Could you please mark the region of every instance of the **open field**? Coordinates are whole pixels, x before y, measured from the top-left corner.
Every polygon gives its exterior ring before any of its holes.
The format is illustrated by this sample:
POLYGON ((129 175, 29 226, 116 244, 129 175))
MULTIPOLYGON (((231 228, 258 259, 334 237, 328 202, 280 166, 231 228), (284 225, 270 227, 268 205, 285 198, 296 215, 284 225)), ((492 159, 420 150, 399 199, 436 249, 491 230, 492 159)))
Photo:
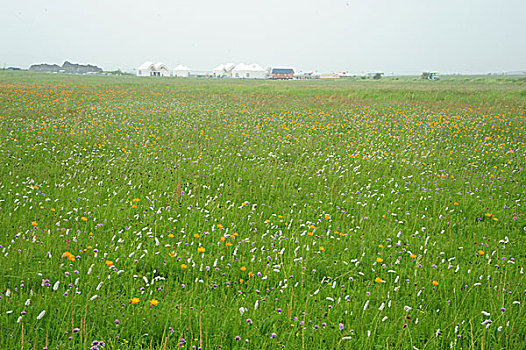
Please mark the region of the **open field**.
POLYGON ((252 81, 92 77, 0 72, 0 335, 0 349, 171 349, 175 348, 230 349, 444 349, 526 349, 526 281, 524 270, 526 259, 526 80, 522 77, 454 77, 432 82, 412 78, 335 81, 252 81))

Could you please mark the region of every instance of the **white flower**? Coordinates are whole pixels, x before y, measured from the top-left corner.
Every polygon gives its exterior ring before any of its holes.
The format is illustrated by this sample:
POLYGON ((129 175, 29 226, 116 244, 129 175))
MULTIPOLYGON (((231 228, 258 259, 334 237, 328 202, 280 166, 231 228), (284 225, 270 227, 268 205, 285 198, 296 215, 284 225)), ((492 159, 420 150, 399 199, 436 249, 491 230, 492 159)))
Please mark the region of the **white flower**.
POLYGON ((46 312, 44 309, 37 317, 37 320, 39 320, 43 318, 46 312))

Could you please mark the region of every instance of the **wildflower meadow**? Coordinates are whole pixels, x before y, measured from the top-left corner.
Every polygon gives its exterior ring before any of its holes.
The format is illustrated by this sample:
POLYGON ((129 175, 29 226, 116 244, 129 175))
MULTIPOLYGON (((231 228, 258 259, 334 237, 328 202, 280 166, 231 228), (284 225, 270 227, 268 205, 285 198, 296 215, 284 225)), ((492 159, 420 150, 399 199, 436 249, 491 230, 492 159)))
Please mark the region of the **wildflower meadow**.
POLYGON ((420 80, 252 81, 73 76, 0 71, 0 349, 334 349, 526 349, 526 173, 526 80, 507 78, 420 80))

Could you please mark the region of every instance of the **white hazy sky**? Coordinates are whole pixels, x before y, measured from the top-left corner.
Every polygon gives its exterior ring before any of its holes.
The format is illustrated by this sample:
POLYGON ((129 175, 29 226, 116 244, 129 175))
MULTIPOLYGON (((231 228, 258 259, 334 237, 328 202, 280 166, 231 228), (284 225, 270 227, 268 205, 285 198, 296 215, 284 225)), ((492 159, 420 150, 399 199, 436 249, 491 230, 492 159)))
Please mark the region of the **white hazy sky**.
POLYGON ((290 66, 303 70, 367 72, 372 71, 403 73, 418 73, 424 70, 470 73, 526 70, 526 0, 145 0, 141 1, 131 0, 4 0, 0 6, 0 65, 26 67, 34 63, 61 63, 65 60, 96 64, 107 70, 118 68, 130 71, 147 60, 164 62, 171 68, 178 64, 185 64, 196 70, 210 70, 219 63, 230 62, 258 63, 264 67, 273 65, 290 66))

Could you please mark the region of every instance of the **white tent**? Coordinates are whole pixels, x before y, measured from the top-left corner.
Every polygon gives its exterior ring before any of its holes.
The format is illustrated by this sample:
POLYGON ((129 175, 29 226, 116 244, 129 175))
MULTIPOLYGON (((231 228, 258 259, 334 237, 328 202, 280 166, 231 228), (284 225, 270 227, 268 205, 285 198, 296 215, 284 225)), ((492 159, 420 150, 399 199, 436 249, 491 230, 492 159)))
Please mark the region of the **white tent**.
POLYGON ((236 65, 232 72, 232 78, 257 79, 263 79, 267 77, 267 72, 260 66, 256 64, 252 64, 248 65, 241 63, 236 65))
POLYGON ((191 69, 188 67, 183 65, 179 65, 173 69, 173 76, 178 77, 189 77, 191 72, 191 69))
POLYGON ((141 65, 137 68, 136 75, 139 76, 150 76, 154 69, 154 65, 153 62, 147 61, 141 65))
POLYGON ((235 64, 231 63, 227 63, 225 64, 221 64, 214 68, 212 73, 214 77, 232 77, 232 71, 235 66, 235 64))

